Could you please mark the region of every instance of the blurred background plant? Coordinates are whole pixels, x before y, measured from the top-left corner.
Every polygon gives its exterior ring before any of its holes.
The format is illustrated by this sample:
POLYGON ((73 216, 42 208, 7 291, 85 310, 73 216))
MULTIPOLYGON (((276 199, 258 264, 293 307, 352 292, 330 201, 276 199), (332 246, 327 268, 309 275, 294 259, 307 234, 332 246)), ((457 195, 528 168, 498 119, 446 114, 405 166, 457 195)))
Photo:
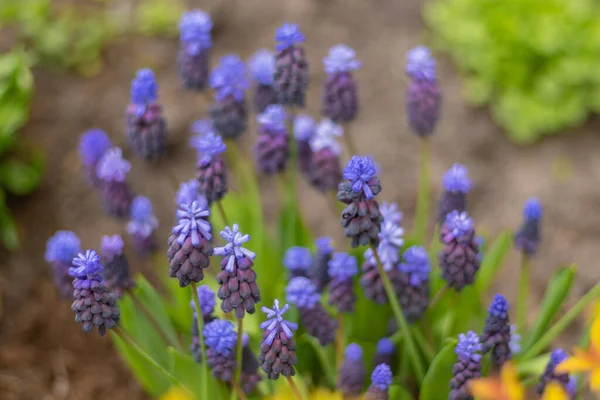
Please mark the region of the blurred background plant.
POLYGON ((425 7, 425 18, 434 35, 435 42, 439 48, 449 53, 463 76, 464 93, 468 101, 475 105, 489 105, 493 119, 505 129, 512 140, 519 143, 531 143, 543 135, 558 133, 583 123, 590 114, 600 110, 600 75, 596 72, 600 61, 600 4, 593 0, 516 0, 494 1, 462 0, 435 0, 425 7))

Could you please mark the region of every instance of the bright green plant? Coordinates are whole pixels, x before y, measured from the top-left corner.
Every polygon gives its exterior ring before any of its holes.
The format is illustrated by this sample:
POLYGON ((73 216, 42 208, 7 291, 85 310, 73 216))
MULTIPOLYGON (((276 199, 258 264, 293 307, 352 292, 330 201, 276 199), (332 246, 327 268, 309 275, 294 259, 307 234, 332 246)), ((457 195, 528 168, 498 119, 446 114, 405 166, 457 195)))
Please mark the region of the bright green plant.
POLYGON ((6 203, 6 195, 27 195, 39 185, 44 167, 43 157, 36 151, 28 148, 19 138, 17 132, 27 119, 29 111, 29 104, 33 91, 33 79, 30 69, 31 60, 25 52, 20 50, 15 50, 0 57, 0 241, 7 249, 14 249, 18 247, 18 236, 14 220, 6 203))
POLYGON ((583 123, 589 114, 600 110, 600 76, 597 71, 600 60, 600 4, 594 0, 507 0, 503 1, 455 0, 433 0, 425 9, 425 18, 438 46, 449 53, 463 76, 465 93, 467 100, 476 105, 488 104, 495 121, 506 129, 511 138, 518 143, 529 143, 546 134, 552 134, 583 123))
POLYGON ((137 30, 144 35, 157 36, 176 37, 178 33, 177 23, 184 8, 180 0, 144 0, 138 5, 136 13, 137 23, 137 30))

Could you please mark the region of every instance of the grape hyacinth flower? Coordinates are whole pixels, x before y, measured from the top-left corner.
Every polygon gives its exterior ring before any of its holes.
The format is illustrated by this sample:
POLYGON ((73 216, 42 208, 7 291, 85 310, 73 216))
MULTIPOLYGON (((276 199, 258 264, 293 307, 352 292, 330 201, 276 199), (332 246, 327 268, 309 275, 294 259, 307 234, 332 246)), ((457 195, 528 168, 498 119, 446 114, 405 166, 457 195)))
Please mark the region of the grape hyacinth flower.
POLYGON ((249 346, 249 338, 247 334, 243 332, 242 343, 243 348, 242 353, 241 380, 242 390, 248 395, 254 392, 258 384, 263 378, 259 372, 259 365, 258 360, 249 346))
POLYGON ((131 277, 129 271, 129 264, 126 256, 123 251, 124 244, 121 236, 117 235, 110 236, 104 235, 101 242, 102 262, 104 267, 103 276, 107 288, 113 292, 119 299, 127 291, 135 287, 135 282, 131 277))
POLYGON ((80 240, 74 232, 61 230, 56 232, 54 236, 50 237, 47 242, 45 254, 45 259, 50 265, 52 269, 53 281, 61 296, 67 299, 73 298, 73 280, 69 275, 68 271, 72 264, 72 261, 80 251, 80 240))
POLYGON ((344 228, 345 236, 351 238, 351 244, 353 248, 363 245, 379 246, 379 240, 380 226, 383 220, 378 204, 374 198, 381 190, 380 181, 376 175, 377 171, 375 164, 371 158, 367 157, 353 156, 343 171, 343 177, 348 181, 339 184, 337 196, 338 200, 347 205, 342 213, 341 224, 344 228))
POLYGON ((273 104, 277 104, 277 94, 274 87, 275 61, 275 56, 272 51, 265 49, 261 49, 254 53, 249 62, 249 69, 255 83, 253 102, 256 114, 263 113, 267 106, 273 104))
POLYGON ((202 208, 208 208, 208 202, 205 195, 200 191, 200 184, 197 179, 192 179, 181 183, 178 190, 176 194, 175 202, 178 206, 183 203, 191 203, 195 201, 199 203, 202 208))
POLYGON ((388 272, 396 267, 399 261, 399 252, 404 243, 404 237, 403 239, 404 229, 399 224, 384 219, 383 223, 381 224, 379 236, 380 242, 377 251, 385 271, 388 272))
POLYGON ((394 365, 393 361, 396 350, 395 345, 391 339, 387 338, 381 338, 377 343, 376 347, 376 351, 372 363, 374 367, 381 364, 385 364, 390 366, 394 365))
POLYGON ((100 187, 100 181, 96 175, 96 168, 99 161, 108 149, 112 147, 112 143, 104 131, 100 129, 90 129, 84 133, 81 137, 79 145, 79 151, 86 178, 90 185, 100 187))
MULTIPOLYGON (((362 273, 360 279, 360 283, 364 290, 365 297, 377 304, 386 304, 388 301, 388 297, 377 267, 377 262, 372 248, 368 248, 363 255, 365 260, 362 266, 362 273)), ((396 265, 388 271, 386 272, 393 286, 397 289, 400 273, 396 265)))
POLYGON ((212 45, 211 31, 213 26, 212 20, 208 14, 201 10, 195 10, 183 12, 179 22, 180 42, 180 47, 177 58, 177 65, 179 74, 183 87, 187 89, 202 90, 207 87, 210 67, 209 62, 212 45))
POLYGON ((466 212, 461 212, 454 210, 446 216, 446 220, 440 231, 440 240, 444 246, 438 256, 443 278, 448 286, 460 292, 465 286, 473 283, 480 264, 479 246, 475 237, 475 232, 472 220, 466 212))
POLYGON ((117 299, 114 293, 109 292, 104 284, 102 274, 103 267, 100 261, 100 259, 95 250, 87 250, 85 254, 80 253, 72 261, 73 267, 70 267, 68 273, 76 279, 73 280, 74 294, 73 292, 74 301, 71 308, 76 314, 75 321, 82 324, 82 330, 87 333, 92 331, 96 326, 101 337, 106 334, 107 330, 115 327, 119 323, 120 313, 116 304, 117 299))
POLYGON ((540 240, 540 223, 543 212, 541 203, 537 198, 533 197, 528 199, 524 206, 523 213, 524 221, 519 230, 515 233, 514 238, 515 247, 521 250, 528 256, 534 255, 537 251, 540 240))
POLYGON ((397 203, 384 202, 380 206, 380 211, 385 221, 389 221, 395 224, 400 224, 404 214, 400 211, 398 211, 398 207, 397 203))
POLYGON ((539 382, 537 386, 537 391, 538 395, 542 394, 546 388, 547 384, 551 382, 556 382, 562 385, 566 390, 570 381, 569 373, 559 374, 555 371, 556 366, 568 358, 567 354, 564 350, 560 349, 555 349, 551 354, 549 362, 546 366, 543 374, 540 378, 539 382))
POLYGON ((217 275, 216 279, 220 286, 217 295, 222 300, 221 309, 226 313, 235 310, 236 317, 240 319, 244 318, 245 312, 252 314, 255 312, 255 304, 259 302, 261 298, 259 289, 256 281, 257 275, 253 268, 253 260, 257 257, 255 253, 242 246, 250 240, 250 235, 240 233, 238 224, 233 224, 232 228, 226 227, 219 233, 227 242, 226 246, 214 248, 214 255, 224 256, 220 264, 221 270, 217 275))
POLYGON ((506 299, 501 294, 496 294, 489 308, 483 331, 480 337, 480 341, 482 345, 482 354, 492 351, 492 361, 495 366, 500 367, 507 361, 511 359, 510 342, 510 326, 508 313, 509 305, 506 299))
MULTIPOLYGON (((215 294, 208 285, 202 285, 197 287, 197 292, 202 313, 204 325, 206 325, 215 320, 216 318, 213 314, 216 305, 215 294)), ((193 311, 192 332, 192 341, 190 346, 190 350, 196 362, 202 362, 202 354, 201 350, 198 325, 196 308, 193 300, 189 302, 193 311)))
POLYGON ((167 135, 166 124, 163 114, 162 106, 158 102, 158 88, 153 71, 147 68, 138 70, 131 84, 131 103, 126 110, 126 131, 129 144, 136 154, 147 160, 152 160, 164 154, 166 150, 166 139, 167 135))
POLYGON ((293 331, 298 330, 298 325, 284 319, 283 314, 290 308, 287 304, 282 308, 279 307, 279 302, 276 298, 273 308, 262 307, 262 311, 267 314, 267 320, 259 325, 262 331, 262 339, 260 347, 261 351, 259 358, 259 363, 263 371, 267 374, 268 378, 274 380, 278 378, 280 374, 286 377, 290 377, 295 375, 295 371, 294 367, 298 361, 295 353, 296 347, 293 337, 293 331))
POLYGON ((334 241, 329 237, 320 237, 316 239, 316 251, 312 265, 308 272, 308 276, 316 287, 319 294, 327 286, 331 279, 328 272, 328 264, 332 257, 334 250, 332 243, 334 241))
POLYGON ((348 122, 354 120, 358 112, 358 101, 357 86, 351 72, 360 69, 361 63, 357 60, 355 51, 346 45, 340 44, 331 48, 327 57, 324 58, 323 62, 327 76, 324 85, 322 100, 322 114, 336 122, 348 122))
POLYGON ((306 93, 309 81, 309 64, 304 49, 300 44, 305 41, 305 37, 296 24, 284 23, 281 27, 277 28, 275 36, 276 46, 274 85, 278 98, 278 103, 287 106, 298 106, 304 108, 306 93))
POLYGON ((471 181, 468 176, 468 170, 466 166, 459 164, 455 164, 443 175, 443 185, 444 191, 438 203, 438 221, 441 225, 445 221, 447 214, 455 210, 461 212, 466 211, 467 203, 466 196, 470 190, 472 185, 471 181))
POLYGON ((429 296, 430 292, 429 281, 430 265, 428 253, 424 247, 420 246, 411 246, 403 253, 403 261, 398 268, 400 272, 397 281, 395 281, 396 291, 400 304, 408 322, 412 323, 422 318, 429 304, 429 296))
POLYGON ((571 377, 570 375, 569 381, 566 386, 566 389, 570 399, 575 400, 577 395, 578 389, 578 380, 576 375, 572 375, 571 377))
POLYGON ((316 124, 313 118, 306 114, 300 114, 295 117, 293 126, 296 145, 299 168, 306 178, 310 179, 312 162, 312 151, 310 145, 310 141, 315 133, 316 124))
POLYGON ((197 202, 181 204, 177 214, 179 221, 177 225, 173 228, 172 233, 168 240, 169 248, 167 254, 168 260, 170 264, 169 272, 169 276, 173 278, 177 278, 181 287, 186 287, 192 282, 200 282, 204 277, 203 269, 209 266, 209 256, 213 254, 213 249, 210 241, 212 237, 211 233, 211 226, 207 220, 211 212, 206 208, 204 208, 197 202))
POLYGON ((301 323, 306 330, 308 334, 318 339, 321 345, 325 346, 330 343, 333 343, 335 339, 335 332, 338 325, 336 320, 332 318, 326 310, 322 306, 320 302, 320 296, 315 285, 306 277, 299 276, 291 279, 286 288, 286 300, 297 307, 300 312, 301 323))
POLYGON ((204 327, 203 333, 206 345, 207 365, 211 368, 213 376, 218 379, 227 382, 231 381, 234 376, 236 366, 235 351, 234 351, 237 340, 237 334, 233 324, 229 321, 223 320, 215 320, 204 327))
POLYGON ((312 160, 310 170, 310 183, 323 193, 330 191, 335 190, 341 181, 342 176, 339 157, 341 152, 340 146, 335 138, 343 136, 343 128, 330 120, 326 119, 319 123, 314 134, 309 143, 312 154, 312 160))
POLYGON ((246 76, 246 68, 244 63, 237 55, 229 54, 222 57, 219 64, 213 71, 210 76, 210 85, 215 93, 215 102, 211 107, 209 111, 215 131, 225 138, 234 139, 238 137, 246 130, 247 124, 247 107, 245 99, 245 93, 249 86, 246 76))
POLYGON ((364 398, 370 400, 389 400, 389 387, 391 386, 393 377, 392 372, 388 364, 382 363, 375 367, 371 375, 371 384, 364 398))
POLYGON ((356 299, 356 295, 354 289, 353 277, 358 274, 357 258, 346 253, 339 252, 334 254, 328 265, 329 267, 328 272, 331 279, 329 286, 329 304, 335 306, 339 312, 353 312, 356 299))
POLYGON ((214 132, 210 126, 210 121, 204 120, 194 122, 192 126, 192 131, 200 134, 192 139, 191 144, 198 152, 198 161, 196 165, 197 174, 197 178, 200 185, 199 189, 206 197, 210 205, 211 203, 221 200, 228 191, 226 166, 221 154, 225 152, 226 146, 221 137, 214 132))
POLYGON ((512 324, 510 327, 510 337, 509 346, 511 354, 514 355, 520 353, 521 349, 521 343, 522 337, 521 335, 517 333, 516 325, 512 324))
POLYGON ((409 125, 415 134, 421 137, 427 137, 432 134, 439 118, 441 103, 441 94, 436 77, 436 63, 429 49, 424 46, 417 46, 409 51, 407 55, 406 72, 411 80, 407 90, 407 99, 406 106, 409 125))
POLYGON ((130 234, 134 248, 139 255, 143 257, 150 255, 156 249, 157 245, 154 233, 158 227, 158 222, 153 213, 153 209, 151 201, 146 196, 136 196, 132 202, 130 214, 131 219, 126 226, 127 232, 130 234))
POLYGON ((306 277, 308 276, 308 272, 311 267, 312 263, 312 257, 309 249, 304 247, 297 246, 293 246, 287 250, 284 256, 283 263, 286 268, 289 272, 290 279, 301 276, 306 277))
POLYGON ((96 170, 96 175, 101 183, 101 197, 103 208, 109 215, 117 217, 124 217, 129 214, 132 197, 131 191, 126 179, 127 175, 131 168, 131 164, 122 158, 122 150, 116 147, 106 151, 98 163, 96 170))
POLYGON ((290 152, 289 135, 286 126, 286 112, 282 105, 269 105, 263 113, 257 116, 257 121, 259 125, 257 142, 254 148, 255 158, 259 171, 269 175, 282 172, 285 170, 289 158, 290 152))
POLYGON ((455 350, 458 359, 452 369, 453 376, 450 382, 450 391, 449 400, 473 400, 473 397, 469 394, 469 390, 468 386, 470 381, 481 377, 481 371, 482 367, 481 362, 482 355, 480 354, 482 347, 479 341, 479 337, 472 330, 465 334, 460 334, 455 350))
POLYGON ((366 371, 363 359, 363 352, 361 346, 355 343, 351 343, 346 348, 344 352, 344 358, 338 374, 337 388, 341 390, 344 397, 357 396, 361 394, 365 381, 366 375, 366 371))

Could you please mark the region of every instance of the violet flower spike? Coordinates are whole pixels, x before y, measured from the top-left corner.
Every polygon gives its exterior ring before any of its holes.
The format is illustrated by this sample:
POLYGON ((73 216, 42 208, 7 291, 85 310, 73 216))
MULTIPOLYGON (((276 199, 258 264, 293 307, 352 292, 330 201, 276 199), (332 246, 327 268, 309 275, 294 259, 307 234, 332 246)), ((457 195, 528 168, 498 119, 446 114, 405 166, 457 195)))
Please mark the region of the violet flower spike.
POLYGON ((286 123, 287 117, 285 109, 283 106, 277 104, 273 105, 269 105, 264 112, 258 115, 256 119, 258 124, 273 132, 282 132, 286 131, 286 123))
POLYGON ((367 182, 376 175, 377 169, 373 160, 368 157, 361 157, 354 155, 348 163, 343 172, 343 177, 352 183, 352 190, 356 193, 364 191, 366 198, 369 199, 375 197, 367 182))
POLYGON ((85 277, 89 275, 94 275, 102 273, 103 267, 100 262, 100 258, 95 250, 86 250, 86 253, 79 253, 78 256, 73 259, 72 263, 74 267, 69 268, 68 274, 75 277, 85 277))
POLYGON ((177 216, 180 220, 178 224, 173 229, 173 233, 179 235, 177 241, 182 246, 187 236, 191 231, 191 238, 193 246, 198 246, 200 243, 200 239, 199 234, 203 236, 206 240, 210 240, 212 237, 211 232, 211 226, 207 221, 201 218, 210 216, 210 212, 207 208, 202 208, 200 204, 195 200, 192 204, 182 204, 181 209, 177 211, 177 216))
POLYGON ((293 46, 297 43, 303 43, 305 40, 305 36, 299 29, 298 24, 284 23, 283 25, 276 29, 275 40, 277 42, 276 47, 276 51, 282 51, 287 49, 293 46))
POLYGON ((251 58, 248 63, 250 72, 254 80, 259 84, 268 86, 273 85, 275 69, 275 56, 273 52, 267 49, 258 49, 251 58))
POLYGON ((398 211, 398 207, 397 203, 391 202, 383 202, 380 206, 380 211, 383 216, 384 221, 389 221, 396 224, 400 224, 402 220, 403 216, 402 212, 398 211))
POLYGON ((197 179, 190 179, 189 181, 183 182, 180 185, 176 195, 175 203, 179 205, 183 203, 191 203, 195 201, 199 203, 201 208, 208 208, 207 198, 200 192, 200 185, 197 179))
POLYGON ((152 70, 148 68, 137 70, 136 77, 132 80, 130 92, 131 96, 131 103, 137 106, 137 115, 140 116, 145 112, 147 105, 156 102, 158 99, 158 86, 156 83, 155 76, 152 70))
POLYGON ((315 153, 323 149, 330 149, 335 155, 339 155, 341 152, 341 148, 339 144, 336 140, 337 137, 343 137, 343 127, 335 123, 329 119, 323 119, 317 126, 314 134, 310 140, 310 144, 311 150, 315 153))
POLYGON ((179 22, 180 40, 184 46, 186 51, 191 57, 199 54, 201 50, 212 48, 211 32, 213 25, 211 18, 206 12, 196 9, 198 10, 187 11, 183 13, 179 22))
POLYGON ((260 324, 260 329, 272 331, 271 332, 264 341, 269 345, 271 345, 276 335, 281 328, 288 338, 293 337, 293 331, 298 330, 298 324, 283 319, 283 314, 289 309, 289 305, 287 304, 282 308, 279 307, 279 300, 275 298, 273 309, 263 306, 261 309, 266 315, 268 319, 260 324))
POLYGON ((124 182, 131 168, 131 164, 122 157, 122 149, 115 147, 106 151, 98 163, 96 171, 97 177, 103 181, 124 182))
POLYGON ((328 56, 323 59, 324 68, 326 73, 329 74, 342 73, 360 69, 361 67, 361 62, 356 59, 356 52, 351 48, 343 44, 339 44, 330 48, 328 56))
POLYGON ((425 46, 417 46, 408 51, 406 57, 407 61, 405 69, 407 74, 414 79, 418 79, 432 81, 436 79, 436 63, 429 48, 425 46))
POLYGON ((132 220, 127 223, 126 229, 129 234, 134 235, 139 235, 143 237, 148 237, 155 231, 158 226, 158 221, 154 215, 151 201, 146 196, 136 196, 132 202, 130 215, 132 220))
POLYGON ((256 256, 255 253, 243 247, 243 244, 250 240, 250 234, 242 234, 239 230, 239 224, 233 224, 232 228, 226 227, 220 232, 220 236, 229 242, 225 246, 214 248, 214 255, 218 255, 226 257, 229 256, 226 268, 226 271, 233 272, 235 260, 245 257, 254 260, 256 256))
POLYGON ((238 102, 244 101, 245 93, 249 89, 249 84, 246 78, 246 67, 243 61, 235 54, 229 54, 222 57, 218 66, 213 71, 210 76, 209 83, 211 87, 216 91, 216 100, 219 101, 231 96, 238 102))
POLYGON ((208 165, 212 161, 214 157, 226 151, 227 146, 223 141, 221 136, 212 131, 200 136, 196 136, 189 142, 198 152, 199 163, 203 166, 208 165))

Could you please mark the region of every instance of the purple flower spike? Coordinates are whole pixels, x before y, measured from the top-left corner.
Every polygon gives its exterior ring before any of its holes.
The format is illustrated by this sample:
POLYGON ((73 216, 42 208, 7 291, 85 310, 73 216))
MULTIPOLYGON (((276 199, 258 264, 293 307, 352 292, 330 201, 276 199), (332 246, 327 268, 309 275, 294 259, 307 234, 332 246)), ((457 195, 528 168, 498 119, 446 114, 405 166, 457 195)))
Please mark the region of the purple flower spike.
MULTIPOLYGON (((205 318, 213 313, 216 305, 215 292, 207 285, 202 285, 197 287, 197 292, 203 317, 205 318)), ((195 302, 192 300, 190 303, 190 307, 196 312, 195 302)))
POLYGON ((521 335, 517 333, 516 325, 512 324, 510 327, 510 337, 509 346, 511 353, 511 354, 515 355, 521 352, 521 345, 522 337, 521 335))
POLYGON ((137 71, 136 76, 132 81, 131 86, 131 103, 140 106, 141 113, 144 111, 146 106, 157 101, 158 97, 158 88, 153 71, 151 69, 145 68, 137 71))
POLYGON ((387 364, 381 364, 376 367, 372 373, 371 378, 372 383, 371 386, 370 391, 376 391, 387 392, 392 383, 392 372, 390 368, 387 364))
POLYGON ((406 72, 412 79, 421 80, 434 81, 436 78, 436 63, 429 48, 425 46, 417 46, 409 51, 407 54, 406 72))
POLYGON ((523 210, 523 217, 528 220, 537 220, 541 219, 542 215, 542 206, 540 200, 534 197, 530 197, 526 202, 523 210))
POLYGON ((489 308, 489 313, 486 319, 483 331, 480 337, 480 341, 482 345, 482 353, 486 353, 492 350, 492 362, 497 367, 501 367, 506 361, 511 359, 512 355, 510 348, 511 330, 508 314, 509 305, 506 299, 501 294, 496 294, 489 308))
POLYGON ((316 153, 322 150, 327 149, 337 156, 341 153, 341 148, 339 144, 335 139, 343 136, 343 127, 328 119, 324 119, 317 125, 315 133, 310 140, 310 145, 313 152, 316 153))
POLYGON ((376 347, 376 351, 372 361, 372 366, 375 367, 381 364, 393 365, 394 358, 396 351, 396 347, 394 343, 388 338, 381 338, 377 343, 376 347))
POLYGON ((352 191, 357 192, 364 191, 366 198, 370 199, 374 197, 374 194, 368 184, 369 181, 376 175, 377 171, 376 165, 372 159, 368 157, 353 156, 347 165, 343 172, 343 177, 352 183, 352 191))
POLYGON ((357 261, 355 257, 343 252, 333 253, 333 257, 329 264, 329 274, 332 278, 347 279, 351 278, 358 274, 358 270, 357 261))
POLYGON ((207 240, 211 240, 212 236, 210 232, 211 230, 211 225, 206 220, 210 214, 209 209, 204 209, 196 202, 193 203, 180 205, 180 209, 177 213, 177 217, 180 218, 179 223, 176 227, 173 228, 173 233, 179 235, 177 239, 178 243, 182 246, 187 237, 191 237, 192 246, 199 246, 201 237, 207 240))
POLYGON ((403 254, 404 262, 399 265, 400 271, 410 276, 410 284, 414 286, 418 286, 422 283, 428 281, 429 277, 430 267, 429 257, 425 248, 421 246, 411 246, 403 254))
POLYGON ((101 250, 103 257, 107 260, 111 260, 118 256, 122 254, 123 252, 124 243, 120 235, 114 235, 110 236, 106 235, 102 237, 101 246, 101 250))
POLYGON ((203 332, 207 349, 207 364, 211 369, 214 377, 223 381, 227 382, 232 380, 234 375, 237 363, 235 357, 235 347, 237 340, 237 335, 233 323, 225 320, 214 320, 205 326, 203 332))
POLYGON ((80 241, 76 234, 71 231, 58 231, 55 235, 49 238, 47 242, 45 254, 45 260, 51 265, 54 284, 63 298, 72 298, 73 292, 73 279, 69 276, 68 271, 72 264, 72 260, 80 251, 80 241))
POLYGON ((258 132, 258 138, 254 148, 255 158, 258 168, 262 172, 266 174, 272 174, 282 172, 286 167, 290 152, 289 137, 286 127, 286 113, 282 105, 269 105, 264 112, 257 117, 257 121, 259 125, 258 132))
POLYGON ((218 155, 226 151, 226 146, 221 136, 213 132, 209 132, 201 136, 195 136, 191 141, 192 146, 196 148, 198 152, 198 161, 201 167, 205 167, 218 155))
POLYGON ((216 100, 221 101, 231 96, 238 102, 242 102, 245 97, 245 92, 249 89, 249 84, 246 78, 246 67, 243 61, 235 54, 229 54, 222 57, 218 66, 213 71, 210 76, 210 87, 216 91, 216 100))
POLYGON ((180 40, 189 56, 196 56, 203 50, 212 48, 211 32, 213 25, 211 18, 208 14, 200 10, 189 11, 183 12, 179 23, 180 40))
POLYGON ((318 292, 322 292, 331 279, 328 272, 328 264, 332 257, 334 250, 332 237, 321 237, 316 239, 316 251, 312 265, 308 273, 310 279, 317 288, 318 292))
POLYGON ((450 382, 450 391, 449 400, 463 400, 472 398, 468 389, 470 381, 481 377, 481 357, 482 346, 477 335, 470 330, 467 334, 460 334, 457 346, 455 348, 455 352, 458 356, 458 360, 452 368, 453 376, 450 382))
POLYGON ((531 197, 525 204, 523 211, 524 222, 520 228, 515 234, 514 239, 515 247, 521 250, 526 254, 530 256, 534 255, 537 251, 538 246, 541 239, 540 234, 540 225, 543 212, 541 203, 536 197, 531 197))
POLYGON ((363 352, 361 347, 357 344, 351 343, 346 348, 344 352, 344 359, 339 371, 337 386, 343 393, 344 397, 357 396, 361 393, 366 377, 366 372, 362 357, 363 357, 363 352))
POLYGON ((233 224, 232 228, 226 227, 219 234, 228 242, 225 246, 214 248, 214 255, 218 255, 229 258, 225 270, 233 273, 235 261, 245 257, 254 260, 256 256, 255 253, 243 247, 243 244, 250 240, 250 235, 246 234, 242 234, 239 230, 239 224, 233 224))
POLYGON ((311 184, 324 193, 334 190, 337 188, 342 178, 341 168, 339 158, 342 149, 336 139, 343 135, 343 128, 330 120, 325 119, 317 126, 316 131, 309 142, 311 153, 311 159, 308 177, 311 184))
POLYGON ((342 44, 340 44, 330 48, 328 56, 323 59, 323 63, 327 74, 343 73, 360 69, 361 65, 360 61, 356 60, 356 52, 351 48, 342 44))
POLYGON ((398 265, 399 259, 399 250, 404 244, 404 240, 403 236, 404 232, 403 228, 399 225, 389 221, 384 221, 381 225, 379 236, 380 242, 377 251, 383 265, 384 269, 388 272, 398 265))
POLYGON ((306 277, 309 270, 312 264, 312 257, 309 249, 303 247, 295 246, 288 249, 285 253, 283 263, 287 270, 289 271, 292 278, 299 276, 306 277))
POLYGON ((283 106, 276 104, 267 107, 263 113, 257 116, 257 123, 266 130, 275 133, 287 133, 286 126, 286 114, 285 109, 283 106))
POLYGON ((126 256, 123 252, 123 248, 124 244, 122 238, 117 234, 112 236, 103 236, 101 244, 102 260, 104 268, 102 274, 106 285, 119 299, 127 291, 135 287, 135 281, 130 277, 129 268, 129 264, 126 256))
POLYGON ((127 232, 131 235, 134 247, 140 256, 146 256, 156 249, 157 245, 154 237, 154 233, 158 227, 158 221, 154 215, 151 201, 146 196, 136 196, 133 200, 130 213, 131 219, 126 226, 127 232))
POLYGON ((298 24, 284 23, 283 25, 276 29, 275 40, 277 42, 276 49, 278 51, 282 51, 288 49, 292 47, 298 43, 303 43, 305 40, 305 36, 299 29, 298 24))
POLYGON ((86 250, 85 254, 79 252, 78 256, 73 259, 72 264, 75 266, 70 268, 68 272, 71 276, 79 278, 84 278, 91 275, 96 275, 101 273, 103 269, 100 259, 96 251, 92 250, 86 250))
POLYGON ((458 238, 466 235, 473 230, 473 221, 465 211, 461 212, 455 210, 447 215, 446 220, 446 224, 450 233, 454 238, 458 238))
POLYGON ((315 307, 320 301, 320 295, 317 291, 316 286, 311 283, 309 279, 301 276, 291 279, 286 288, 286 300, 300 309, 310 309, 315 307))
POLYGON ((335 306, 339 312, 353 312, 356 299, 356 295, 354 291, 354 286, 352 278, 358 273, 358 267, 356 258, 345 253, 334 253, 332 258, 329 262, 329 267, 328 272, 331 279, 329 283, 329 304, 335 306))
POLYGON ((262 369, 267 375, 269 379, 277 379, 281 374, 287 377, 295 375, 295 371, 294 367, 298 361, 295 352, 296 348, 293 338, 293 331, 298 329, 298 325, 283 319, 283 315, 290 307, 286 304, 281 310, 277 298, 272 309, 265 307, 261 310, 267 314, 267 321, 261 323, 260 327, 263 331, 261 345, 260 347, 261 351, 258 361, 262 369))
POLYGON ((295 117, 294 124, 294 137, 299 141, 308 141, 314 135, 316 126, 314 119, 310 115, 306 114, 300 114, 295 117))
POLYGON ((569 376, 569 380, 566 386, 566 389, 570 399, 575 399, 577 395, 578 389, 578 379, 576 375, 569 376))
POLYGON ((468 176, 468 170, 466 166, 459 164, 455 164, 443 175, 443 186, 446 191, 455 192, 466 194, 470 191, 472 185, 471 181, 468 176))
POLYGON ((569 374, 557 374, 555 370, 557 366, 568 358, 567 354, 564 350, 559 348, 560 349, 556 349, 551 353, 549 361, 545 368, 544 373, 540 377, 539 382, 537 386, 537 392, 540 396, 543 393, 547 385, 551 382, 555 382, 561 384, 569 392, 569 387, 570 379, 569 374))
POLYGON ((270 86, 273 84, 275 69, 275 56, 272 51, 265 49, 260 49, 252 56, 249 62, 249 66, 250 72, 254 80, 260 85, 270 86))
POLYGON ((91 129, 84 133, 81 137, 79 145, 79 151, 82 163, 84 167, 85 173, 89 183, 95 186, 99 186, 99 181, 96 175, 96 167, 99 161, 105 153, 112 145, 111 141, 103 130, 99 129, 91 129))
POLYGON ((124 182, 131 168, 131 164, 122 158, 122 150, 117 147, 107 150, 99 161, 97 166, 96 173, 99 179, 106 182, 124 182))
POLYGON ((185 203, 191 203, 195 201, 198 202, 201 208, 208 208, 208 203, 206 198, 200 191, 200 184, 196 179, 192 179, 181 183, 177 192, 175 202, 178 205, 185 203))
POLYGON ((191 146, 198 150, 197 177, 199 184, 199 191, 203 193, 209 203, 212 203, 221 199, 228 192, 226 167, 223 159, 220 155, 226 150, 226 146, 221 137, 216 133, 211 120, 199 120, 193 123, 191 129, 196 135, 190 141, 191 146))
POLYGON ((505 319, 509 316, 507 314, 508 312, 509 306, 507 301, 505 297, 500 294, 496 294, 493 299, 488 311, 490 315, 500 318, 505 319))
POLYGON ((131 191, 126 181, 127 175, 131 168, 131 164, 122 158, 122 152, 120 148, 113 148, 106 151, 98 163, 96 169, 96 176, 100 181, 101 193, 101 199, 103 207, 108 214, 117 217, 125 217, 128 213, 132 198, 131 191))
POLYGON ((402 220, 403 216, 402 212, 398 211, 398 207, 397 203, 384 202, 380 206, 380 211, 385 221, 389 221, 396 224, 400 224, 402 220))

